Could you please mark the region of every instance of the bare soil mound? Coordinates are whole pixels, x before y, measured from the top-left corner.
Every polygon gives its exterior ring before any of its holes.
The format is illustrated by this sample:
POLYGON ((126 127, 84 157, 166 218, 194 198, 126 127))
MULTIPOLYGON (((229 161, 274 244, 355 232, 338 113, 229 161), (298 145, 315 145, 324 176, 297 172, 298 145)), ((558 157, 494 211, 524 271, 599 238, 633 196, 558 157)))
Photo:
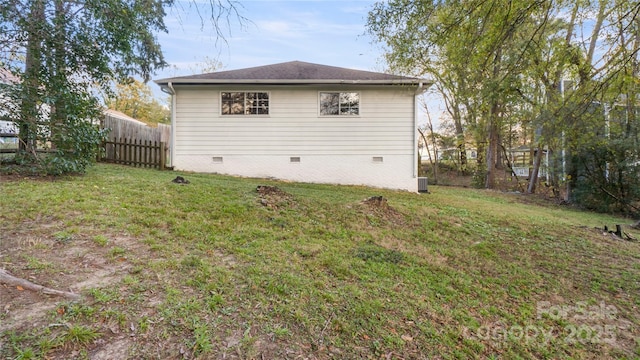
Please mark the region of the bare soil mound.
POLYGON ((260 197, 260 203, 264 206, 273 209, 278 209, 290 206, 293 204, 293 196, 275 186, 259 185, 256 190, 260 197))
POLYGON ((363 210, 367 215, 371 215, 382 219, 390 222, 397 225, 405 225, 405 219, 404 215, 388 204, 388 200, 382 196, 372 196, 360 202, 363 206, 363 210))

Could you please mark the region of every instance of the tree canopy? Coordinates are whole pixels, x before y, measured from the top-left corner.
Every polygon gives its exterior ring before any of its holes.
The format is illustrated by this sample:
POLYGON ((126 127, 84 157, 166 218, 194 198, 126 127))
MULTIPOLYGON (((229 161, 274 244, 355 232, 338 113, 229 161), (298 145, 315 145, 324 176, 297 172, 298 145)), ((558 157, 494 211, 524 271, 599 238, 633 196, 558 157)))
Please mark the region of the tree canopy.
POLYGON ((119 111, 131 117, 151 125, 159 123, 170 124, 170 111, 169 107, 160 103, 153 95, 149 86, 141 81, 135 80, 127 84, 115 84, 115 90, 105 93, 103 100, 107 108, 119 111))
MULTIPOLYGON (((14 75, 20 81, 0 87, 1 95, 10 105, 6 115, 19 126, 21 153, 18 157, 26 161, 46 164, 48 170, 57 173, 82 171, 94 159, 102 134, 94 123, 100 118, 101 107, 95 96, 95 87, 108 89, 113 81, 126 84, 136 77, 146 82, 155 71, 167 65, 155 34, 167 31, 164 21, 166 9, 176 4, 172 0, 7 0, 0 3, 0 67, 14 75), (41 156, 36 150, 41 147, 48 147, 56 151, 50 156, 41 156)), ((222 17, 237 14, 235 2, 212 0, 205 6, 211 10, 212 25, 221 34, 218 25, 222 17)), ((203 4, 193 1, 195 8, 205 7, 203 4)))
POLYGON ((624 184, 631 174, 637 178, 639 153, 638 138, 640 119, 640 5, 634 2, 611 0, 589 1, 544 0, 536 1, 513 0, 429 1, 392 0, 378 2, 369 13, 367 29, 385 48, 385 59, 393 70, 418 76, 429 76, 436 80, 436 87, 444 98, 457 134, 458 146, 465 146, 464 138, 471 138, 479 152, 478 183, 487 188, 495 187, 496 174, 505 164, 505 147, 528 144, 534 154, 528 192, 534 192, 543 152, 553 153, 548 169, 552 174, 551 185, 579 198, 581 191, 569 191, 586 183, 596 198, 608 197, 614 203, 628 205, 640 196, 624 184))

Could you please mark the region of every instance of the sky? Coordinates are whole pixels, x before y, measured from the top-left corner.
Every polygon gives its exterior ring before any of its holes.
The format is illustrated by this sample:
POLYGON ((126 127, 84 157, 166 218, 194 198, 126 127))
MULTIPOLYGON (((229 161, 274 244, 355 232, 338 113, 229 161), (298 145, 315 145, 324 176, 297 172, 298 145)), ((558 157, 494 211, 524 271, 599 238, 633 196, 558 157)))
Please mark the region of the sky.
MULTIPOLYGON (((218 60, 223 66, 222 70, 230 70, 297 60, 327 65, 373 71, 385 71, 381 59, 382 51, 365 32, 366 17, 375 2, 370 0, 336 1, 301 0, 293 1, 241 0, 237 4, 240 15, 246 18, 241 26, 235 17, 230 17, 228 27, 226 20, 222 22, 224 39, 217 38, 209 19, 209 14, 204 14, 202 21, 193 5, 186 1, 169 11, 165 19, 169 34, 160 34, 158 38, 170 67, 158 73, 155 78, 189 75, 202 70, 201 64, 206 58, 218 60)), ((209 0, 195 0, 206 4, 209 0)), ((206 10, 207 4, 200 10, 206 10)))

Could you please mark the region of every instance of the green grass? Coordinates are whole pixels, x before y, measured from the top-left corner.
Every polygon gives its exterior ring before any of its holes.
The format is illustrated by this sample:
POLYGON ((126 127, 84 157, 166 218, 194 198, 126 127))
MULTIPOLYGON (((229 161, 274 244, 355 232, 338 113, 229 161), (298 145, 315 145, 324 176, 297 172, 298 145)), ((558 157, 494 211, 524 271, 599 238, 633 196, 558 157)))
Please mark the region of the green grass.
MULTIPOLYGON (((28 254, 13 253, 7 242, 0 244, 0 262, 10 263, 9 271, 61 269, 71 273, 81 260, 64 258, 62 249, 85 246, 109 266, 125 266, 127 270, 111 283, 86 290, 84 303, 67 305, 64 313, 51 314, 51 321, 73 323, 72 327, 51 330, 43 326, 24 325, 14 334, 0 334, 0 341, 11 345, 0 350, 1 358, 63 358, 74 348, 93 349, 98 337, 108 343, 112 333, 126 333, 137 340, 131 342, 131 358, 182 357, 182 351, 203 359, 230 352, 244 358, 314 357, 319 358, 462 358, 640 358, 640 264, 640 244, 606 238, 593 228, 632 221, 533 201, 521 195, 446 187, 431 187, 431 194, 417 194, 360 187, 304 184, 96 165, 85 176, 50 180, 1 181, 0 208, 12 210, 0 212, 0 233, 25 238, 50 239, 50 249, 35 248, 28 254), (574 318, 580 305, 593 309, 601 303, 616 310, 614 319, 597 318, 592 311, 582 318, 574 318), (289 195, 266 200, 275 206, 262 206, 256 185, 275 185, 289 195), (361 202, 373 195, 384 195, 393 210, 372 209, 361 202), (538 316, 542 303, 573 310, 563 317, 538 316), (38 346, 52 337, 74 346, 38 346), (191 182, 182 186, 170 182, 179 173, 191 182), (545 339, 540 331, 551 330, 554 336, 545 339), (573 339, 572 330, 583 330, 573 339), (517 330, 528 329, 527 338, 517 330)), ((57 272, 47 271, 45 275, 55 280, 57 272)))

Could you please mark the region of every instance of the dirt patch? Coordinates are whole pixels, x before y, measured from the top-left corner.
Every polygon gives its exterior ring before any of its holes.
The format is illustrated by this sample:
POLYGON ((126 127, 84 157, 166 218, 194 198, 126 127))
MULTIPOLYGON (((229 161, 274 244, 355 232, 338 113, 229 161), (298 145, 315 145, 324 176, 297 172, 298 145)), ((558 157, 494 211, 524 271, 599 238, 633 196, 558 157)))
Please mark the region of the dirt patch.
POLYGON ((268 208, 276 210, 282 208, 288 207, 294 204, 293 197, 292 195, 282 190, 275 186, 260 185, 256 187, 256 191, 259 195, 260 199, 259 200, 260 204, 268 208))
MULTIPOLYGON (((117 258, 110 255, 111 246, 99 246, 90 240, 79 238, 68 239, 61 241, 51 234, 45 234, 55 228, 39 227, 37 237, 14 233, 11 241, 0 241, 0 266, 13 276, 53 289, 81 294, 87 289, 108 286, 121 280, 132 266, 125 257, 117 258)), ((0 283, 0 332, 47 324, 50 320, 50 316, 60 304, 69 301, 62 297, 50 295, 15 286, 0 283)), ((113 244, 130 251, 139 247, 135 239, 113 236, 113 244)), ((86 301, 86 297, 80 301, 86 301)))
POLYGON ((122 337, 122 338, 111 341, 107 343, 100 342, 98 347, 92 351, 90 358, 94 360, 126 359, 130 354, 130 349, 134 342, 128 337, 122 337))
MULTIPOLYGON (((406 225, 406 223, 404 215, 388 204, 388 200, 382 196, 371 196, 361 202, 360 207, 361 207, 360 211, 371 217, 389 222, 395 225, 406 225)), ((370 218, 370 223, 374 224, 370 218)))
POLYGON ((638 241, 638 237, 632 233, 635 231, 630 231, 630 229, 636 229, 631 226, 626 224, 620 226, 620 233, 618 233, 618 229, 613 225, 610 229, 606 224, 601 228, 597 227, 591 228, 584 226, 578 227, 581 229, 588 230, 593 233, 597 234, 602 235, 603 239, 611 240, 615 243, 617 241, 636 242, 638 241))
POLYGON ((256 190, 260 195, 265 196, 290 196, 289 194, 283 191, 277 187, 273 186, 272 186, 261 185, 257 186, 256 190))
POLYGON ((25 166, 21 166, 9 164, 0 164, 0 182, 25 181, 25 180, 34 181, 41 181, 50 182, 63 179, 67 179, 71 176, 79 176, 78 174, 74 175, 58 176, 46 174, 42 168, 36 166, 31 168, 25 166))
POLYGON ((369 198, 368 198, 363 201, 363 203, 371 207, 386 210, 390 208, 387 199, 382 196, 373 196, 369 198))
MULTIPOLYGON (((119 311, 117 305, 133 292, 122 283, 124 277, 131 274, 140 259, 148 257, 147 247, 135 237, 121 234, 103 234, 106 243, 95 242, 91 236, 80 232, 64 237, 59 236, 62 224, 41 219, 41 223, 30 221, 15 227, 13 231, 5 232, 7 241, 0 241, 0 266, 12 275, 49 288, 81 294, 83 298, 75 301, 0 283, 0 334, 14 331, 20 333, 51 331, 50 338, 62 338, 69 325, 83 325, 97 332, 99 338, 86 344, 90 359, 124 359, 130 357, 132 349, 146 341, 132 332, 125 332, 120 328, 129 328, 136 319, 135 317, 124 325, 106 315, 95 317, 95 323, 83 324, 74 318, 65 317, 67 313, 87 309, 94 311, 119 311), (90 294, 90 289, 105 289, 101 293, 121 293, 121 297, 96 303, 96 299, 90 294)), ((64 359, 80 357, 80 347, 68 344, 52 349, 47 354, 47 358, 64 359)), ((141 309, 137 316, 143 317, 154 311, 158 295, 151 292, 140 291, 138 296, 143 296, 150 309, 141 309)), ((0 338, 0 349, 10 345, 1 343, 6 339, 0 338)))

